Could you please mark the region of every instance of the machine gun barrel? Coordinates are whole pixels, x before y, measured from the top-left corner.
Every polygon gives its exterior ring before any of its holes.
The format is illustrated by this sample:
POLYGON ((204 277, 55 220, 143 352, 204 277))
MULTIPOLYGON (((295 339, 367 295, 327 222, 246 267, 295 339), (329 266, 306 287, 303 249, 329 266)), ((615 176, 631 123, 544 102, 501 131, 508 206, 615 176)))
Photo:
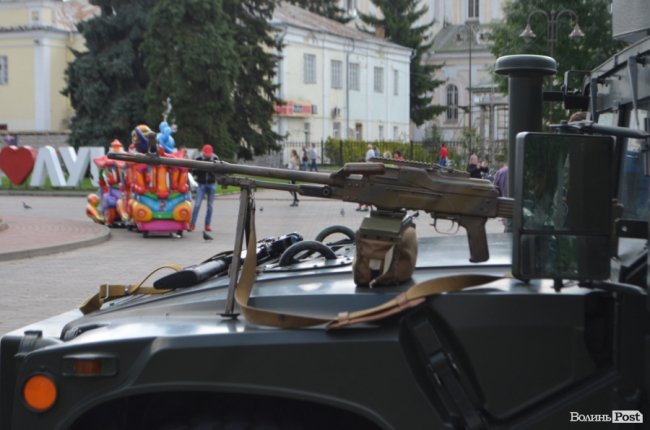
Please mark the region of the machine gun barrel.
MULTIPOLYGON (((298 171, 278 168, 242 165, 218 161, 213 162, 166 157, 162 157, 156 154, 109 153, 107 157, 117 160, 153 165, 163 165, 167 166, 210 171, 220 175, 231 175, 235 174, 296 181, 327 185, 335 185, 336 181, 329 173, 298 171)), ((344 175, 359 174, 382 174, 385 170, 383 164, 377 163, 348 163, 341 171, 344 175)))

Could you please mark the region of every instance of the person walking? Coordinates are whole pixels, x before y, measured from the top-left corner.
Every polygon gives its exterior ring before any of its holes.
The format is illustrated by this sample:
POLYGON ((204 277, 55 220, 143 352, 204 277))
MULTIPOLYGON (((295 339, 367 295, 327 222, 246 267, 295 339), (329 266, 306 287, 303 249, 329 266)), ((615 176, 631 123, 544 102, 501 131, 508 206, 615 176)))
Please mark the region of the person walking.
POLYGON ((448 150, 444 141, 441 145, 439 152, 439 165, 442 167, 446 167, 448 163, 448 150))
MULTIPOLYGON (((204 227, 204 231, 212 231, 211 224, 213 205, 216 189, 216 176, 214 172, 199 170, 192 170, 192 173, 198 185, 189 231, 194 231, 200 208, 204 197, 207 201, 206 213, 204 227)), ((211 162, 220 160, 214 153, 211 144, 207 144, 202 147, 201 154, 195 159, 199 161, 206 161, 211 162)))
MULTIPOLYGON (((498 192, 499 197, 510 197, 508 186, 508 173, 508 164, 504 162, 504 164, 495 174, 493 179, 493 183, 498 192)), ((502 220, 504 227, 504 233, 512 232, 512 218, 503 218, 502 220)))
MULTIPOLYGON (((290 155, 288 165, 289 170, 300 170, 301 161, 297 151, 294 149, 292 149, 290 155)), ((294 201, 289 205, 292 207, 298 206, 299 202, 297 192, 291 191, 292 196, 294 201)), ((295 180, 291 180, 290 183, 295 185, 296 181, 295 180)))
POLYGON ((302 155, 301 159, 300 170, 304 171, 308 170, 309 162, 308 152, 307 148, 303 144, 302 151, 302 155))
POLYGON ((312 143, 308 153, 309 161, 309 170, 312 171, 318 171, 317 164, 317 159, 319 159, 320 158, 316 150, 316 147, 314 143, 312 143))
POLYGON ((370 144, 368 144, 367 148, 367 152, 366 152, 364 161, 368 162, 369 161, 373 158, 377 156, 377 154, 374 145, 370 144))

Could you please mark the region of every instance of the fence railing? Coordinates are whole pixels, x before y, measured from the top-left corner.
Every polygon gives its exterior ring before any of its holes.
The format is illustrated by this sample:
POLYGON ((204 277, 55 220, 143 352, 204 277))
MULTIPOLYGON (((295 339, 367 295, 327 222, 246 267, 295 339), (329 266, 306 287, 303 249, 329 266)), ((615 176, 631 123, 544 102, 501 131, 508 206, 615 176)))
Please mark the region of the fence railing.
MULTIPOLYGON (((340 166, 348 162, 353 162, 363 160, 370 144, 374 146, 381 156, 388 156, 393 157, 398 150, 405 159, 428 163, 438 163, 440 143, 434 144, 430 142, 419 142, 413 141, 404 143, 391 141, 379 142, 348 141, 338 140, 329 140, 324 142, 310 142, 306 145, 304 141, 287 141, 279 143, 282 149, 270 156, 279 158, 275 164, 282 166, 287 164, 292 150, 296 150, 300 158, 303 154, 303 149, 307 151, 311 148, 313 144, 319 157, 317 161, 319 165, 340 166)), ((486 160, 490 165, 496 167, 507 159, 507 141, 475 142, 474 150, 481 161, 486 160)), ((451 165, 464 171, 469 155, 466 142, 460 141, 445 141, 448 151, 451 165)), ((265 162, 270 163, 268 155, 265 162)))

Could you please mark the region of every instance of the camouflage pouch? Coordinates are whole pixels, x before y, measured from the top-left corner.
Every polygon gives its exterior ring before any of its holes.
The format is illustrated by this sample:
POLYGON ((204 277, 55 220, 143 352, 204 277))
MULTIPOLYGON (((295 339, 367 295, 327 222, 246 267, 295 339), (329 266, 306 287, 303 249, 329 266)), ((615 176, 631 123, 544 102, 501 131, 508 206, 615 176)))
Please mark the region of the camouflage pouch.
POLYGON ((403 214, 380 215, 374 212, 364 220, 356 235, 356 252, 353 264, 353 273, 355 283, 360 286, 381 286, 398 284, 410 279, 415 267, 417 256, 417 238, 415 228, 411 218, 403 219, 403 214))

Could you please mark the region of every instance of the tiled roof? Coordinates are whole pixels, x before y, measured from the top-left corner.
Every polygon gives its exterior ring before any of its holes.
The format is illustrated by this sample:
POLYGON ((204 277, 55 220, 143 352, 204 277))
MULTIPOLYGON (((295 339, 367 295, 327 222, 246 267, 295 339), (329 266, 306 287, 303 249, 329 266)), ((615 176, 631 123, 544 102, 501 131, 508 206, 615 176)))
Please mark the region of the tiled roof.
POLYGON ((45 31, 59 33, 77 32, 76 23, 92 17, 100 13, 100 8, 96 6, 91 5, 88 0, 70 0, 64 2, 62 1, 53 3, 52 23, 46 25, 37 23, 19 25, 8 27, 0 27, 0 33, 39 31, 45 31))
POLYGON ((68 0, 68 1, 60 3, 54 11, 53 18, 53 26, 68 31, 76 31, 76 23, 100 14, 100 8, 96 6, 91 5, 88 0, 68 0))
POLYGON ((381 45, 398 47, 400 46, 385 39, 369 34, 314 13, 308 11, 299 7, 282 1, 275 9, 272 22, 277 25, 285 23, 293 26, 338 36, 359 41, 366 41, 381 45))
MULTIPOLYGON (((466 52, 469 48, 469 42, 468 33, 469 31, 465 25, 447 25, 440 30, 434 39, 434 43, 432 48, 434 52, 438 53, 447 52, 466 52)), ((489 46, 487 39, 483 41, 479 41, 482 33, 485 39, 488 28, 489 27, 481 25, 476 32, 477 36, 472 44, 472 49, 479 51, 480 50, 488 50, 489 46)))

